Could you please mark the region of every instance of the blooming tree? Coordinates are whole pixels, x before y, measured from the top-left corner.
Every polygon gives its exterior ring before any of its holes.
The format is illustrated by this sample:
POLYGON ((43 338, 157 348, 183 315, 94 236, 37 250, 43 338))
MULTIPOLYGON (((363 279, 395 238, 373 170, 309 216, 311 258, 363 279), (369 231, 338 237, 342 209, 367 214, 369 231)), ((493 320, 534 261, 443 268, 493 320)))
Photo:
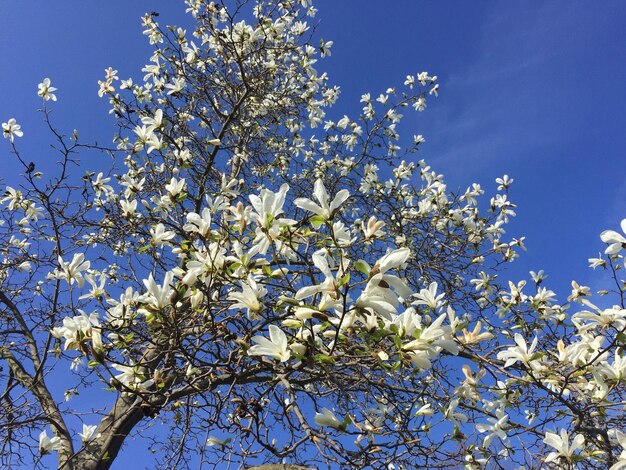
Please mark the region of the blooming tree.
POLYGON ((1 461, 4 467, 44 467, 56 456, 62 469, 109 469, 130 435, 140 435, 163 468, 250 466, 271 463, 340 468, 539 468, 626 468, 626 428, 623 417, 626 394, 626 315, 623 278, 625 235, 611 229, 600 234, 606 253, 589 261, 603 273, 607 288, 593 296, 589 288, 572 282, 572 293, 563 303, 545 286, 543 271, 516 282, 497 279, 503 265, 515 259, 524 239, 507 238, 505 228, 516 209, 508 194, 513 179, 499 177, 497 192, 488 197, 477 183, 457 195, 416 153, 424 139, 418 135, 408 144, 398 135, 403 112, 424 111, 427 98, 438 93, 437 78, 425 72, 408 76, 402 88, 362 96, 362 114, 332 118, 339 91, 315 67, 318 59, 330 54, 332 42, 316 38, 310 22, 316 11, 310 0, 225 3, 185 0, 196 29, 159 26, 156 13, 143 16, 144 33, 155 49, 141 80, 122 79, 109 67, 99 89, 118 121, 112 149, 82 144, 76 131, 69 139, 52 125, 49 106, 58 99, 48 77, 37 89, 62 162, 58 174, 44 175, 20 152, 19 141, 29 136, 12 117, 1 125, 11 151, 24 168, 20 183, 6 189, 1 199, 0 350, 1 461), (77 153, 92 148, 115 157, 109 171, 76 174, 77 153))

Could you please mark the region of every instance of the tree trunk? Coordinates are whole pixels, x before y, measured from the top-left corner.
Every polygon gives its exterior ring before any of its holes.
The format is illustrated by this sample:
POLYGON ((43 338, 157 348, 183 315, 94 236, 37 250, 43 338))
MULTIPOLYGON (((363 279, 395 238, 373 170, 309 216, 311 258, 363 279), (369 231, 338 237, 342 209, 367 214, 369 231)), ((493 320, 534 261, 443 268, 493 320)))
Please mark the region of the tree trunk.
POLYGON ((292 464, 265 464, 263 465, 248 467, 244 470, 318 470, 316 468, 292 464))

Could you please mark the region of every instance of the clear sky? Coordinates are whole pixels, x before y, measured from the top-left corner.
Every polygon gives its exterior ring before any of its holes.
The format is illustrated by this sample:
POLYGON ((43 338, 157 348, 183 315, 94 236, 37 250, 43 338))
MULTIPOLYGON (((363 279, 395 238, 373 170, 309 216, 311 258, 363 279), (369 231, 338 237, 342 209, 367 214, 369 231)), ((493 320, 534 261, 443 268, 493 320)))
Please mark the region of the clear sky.
MULTIPOLYGON (((489 191, 495 190, 494 178, 506 173, 516 179, 510 193, 520 209, 510 232, 514 236, 526 236, 527 251, 517 263, 516 274, 544 268, 549 276, 547 283, 565 300, 571 279, 597 287, 586 260, 602 248, 598 235, 604 228, 618 229, 620 220, 626 216, 626 3, 620 0, 595 2, 572 0, 518 1, 430 1, 318 0, 320 36, 334 41, 332 56, 318 64, 343 91, 334 113, 358 114, 360 94, 368 91, 377 95, 390 86, 401 86, 405 76, 425 70, 440 77, 440 97, 430 101, 425 114, 406 113, 405 132, 424 134, 426 141, 420 155, 438 172, 447 176, 450 189, 462 188, 476 181, 489 191)), ((107 114, 108 103, 97 96, 98 83, 108 65, 120 71, 121 78, 138 77, 151 49, 141 31, 140 17, 145 11, 158 10, 160 23, 188 24, 182 3, 173 0, 42 1, 0 0, 0 43, 2 47, 0 71, 0 122, 15 116, 25 135, 19 142, 26 159, 45 169, 54 159, 49 148, 50 139, 36 110, 41 104, 36 85, 45 77, 50 77, 60 102, 51 105, 55 122, 69 133, 77 127, 84 139, 108 143, 113 133, 113 118, 107 114)), ((12 184, 18 172, 5 141, 0 148, 4 184, 12 184)), ((93 165, 104 166, 108 162, 101 159, 93 165)))

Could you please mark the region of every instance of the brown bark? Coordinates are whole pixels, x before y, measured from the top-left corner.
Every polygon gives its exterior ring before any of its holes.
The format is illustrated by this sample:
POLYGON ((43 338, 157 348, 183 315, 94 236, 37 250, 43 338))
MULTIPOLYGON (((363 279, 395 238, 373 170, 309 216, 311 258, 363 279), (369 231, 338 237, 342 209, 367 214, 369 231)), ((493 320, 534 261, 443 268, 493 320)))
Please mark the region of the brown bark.
POLYGON ((244 470, 318 470, 312 467, 307 467, 299 465, 289 464, 265 464, 263 465, 248 467, 244 470))

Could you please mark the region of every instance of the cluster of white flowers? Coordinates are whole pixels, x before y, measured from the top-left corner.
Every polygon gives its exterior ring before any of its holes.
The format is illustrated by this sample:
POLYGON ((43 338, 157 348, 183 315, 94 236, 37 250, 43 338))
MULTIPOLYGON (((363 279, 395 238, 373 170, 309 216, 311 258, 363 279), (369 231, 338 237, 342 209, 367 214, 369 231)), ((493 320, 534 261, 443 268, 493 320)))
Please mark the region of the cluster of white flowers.
MULTIPOLYGON (((626 438, 619 422, 626 379, 624 284, 618 273, 624 266, 625 235, 609 229, 601 234, 606 256, 588 260, 593 268, 613 269, 619 304, 598 306, 590 287, 573 282, 568 304, 559 304, 542 271, 529 273, 532 281, 500 281, 493 266, 514 260, 525 239, 505 239, 505 228, 517 210, 509 195, 513 180, 506 175, 496 180, 497 192, 485 201, 484 189, 475 183, 457 196, 450 193, 442 177, 421 160, 399 159, 402 143, 398 130, 404 108, 424 111, 428 97, 438 95, 437 77, 424 72, 407 76, 404 92, 390 88, 379 94, 364 93, 362 115, 333 121, 325 115, 340 93, 313 66, 319 58, 330 55, 332 40, 314 47, 304 41, 310 28, 304 17, 316 14, 309 1, 279 2, 274 10, 261 1, 254 9, 255 23, 234 22, 225 8, 203 0, 188 0, 188 11, 201 21, 191 40, 184 29, 172 27, 167 41, 153 14, 143 17, 144 34, 157 49, 144 69, 143 83, 119 79, 117 71, 108 67, 98 93, 107 97, 122 129, 114 140, 125 155, 121 173, 89 173, 84 179, 84 213, 65 224, 79 234, 67 245, 54 237, 71 230, 62 224, 52 236, 35 222, 62 217, 21 190, 8 186, 0 201, 8 222, 20 228, 1 250, 0 281, 15 269, 22 274, 44 268, 35 293, 58 292, 70 315, 52 320, 57 354, 87 363, 125 397, 134 393, 147 403, 152 396, 166 396, 173 385, 196 392, 219 380, 235 387, 237 367, 249 374, 260 370, 289 393, 307 398, 322 390, 314 416, 295 413, 316 446, 323 442, 305 419, 332 433, 352 432, 357 450, 375 454, 377 439, 393 430, 426 435, 437 425, 447 440, 463 446, 465 468, 485 468, 491 459, 506 459, 527 445, 523 438, 515 448, 514 437, 530 431, 537 442, 529 447, 530 456, 558 469, 581 461, 610 462, 612 470, 626 467, 626 438), (363 403, 331 403, 344 387, 332 375, 346 369, 377 391, 362 393, 363 403), (535 419, 546 402, 558 407, 556 422, 535 419), (378 390, 401 393, 408 403, 393 403, 378 390), (298 392, 289 384, 290 376, 306 377, 298 392), (32 245, 43 253, 48 242, 51 255, 43 263, 32 245), (100 269, 104 258, 112 265, 100 269)), ((40 433, 40 454, 63 450, 62 439, 40 433)), ((1 125, 10 142, 24 134, 14 118, 1 125)), ((81 440, 86 447, 100 437, 97 426, 83 425, 81 440)), ((37 94, 45 101, 56 101, 55 89, 46 77, 37 94)), ((231 440, 210 436, 206 443, 217 452, 228 449, 231 440)), ((296 398, 283 408, 288 421, 299 403, 296 398)), ((425 139, 418 134, 406 155, 416 152, 425 139)), ((229 424, 241 423, 239 413, 228 414, 229 424)))

